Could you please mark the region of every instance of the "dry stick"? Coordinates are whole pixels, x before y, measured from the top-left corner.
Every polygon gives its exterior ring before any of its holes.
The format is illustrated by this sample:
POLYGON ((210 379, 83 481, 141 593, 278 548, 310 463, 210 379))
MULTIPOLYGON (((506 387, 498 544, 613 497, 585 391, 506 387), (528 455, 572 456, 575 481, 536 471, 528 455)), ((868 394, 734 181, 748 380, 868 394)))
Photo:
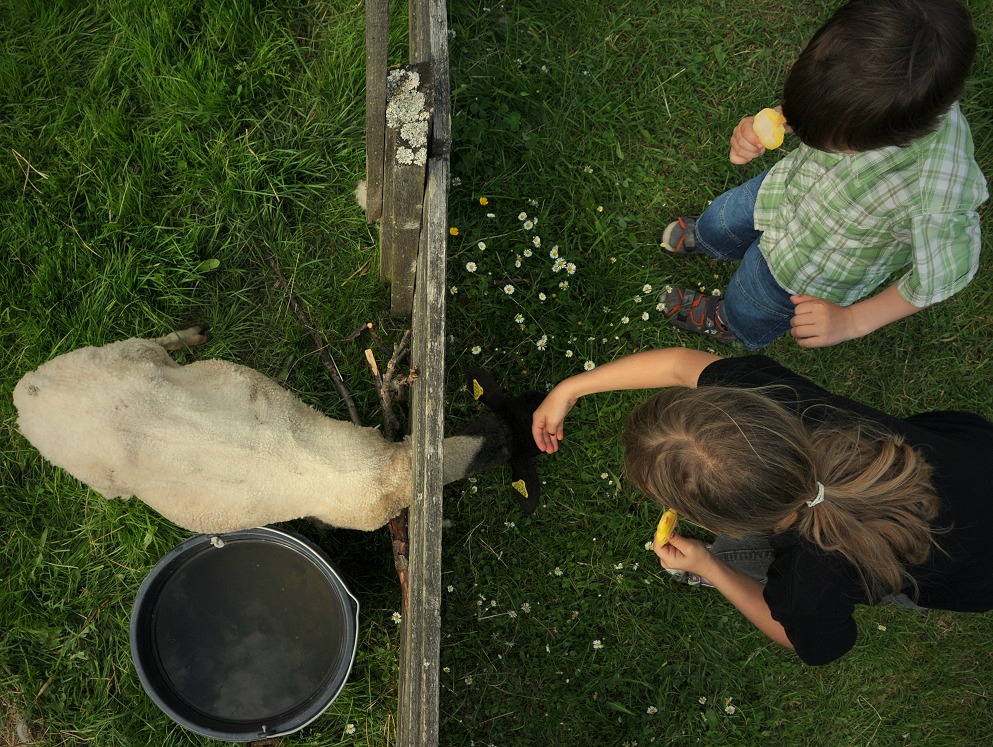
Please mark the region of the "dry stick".
MULTIPOLYGON (((395 344, 385 374, 381 375, 371 347, 366 349, 365 354, 378 390, 384 422, 384 436, 392 442, 399 438, 399 423, 393 412, 391 394, 393 378, 398 362, 407 354, 411 331, 407 329, 399 343, 395 344)), ((395 566, 401 587, 403 613, 407 613, 409 594, 409 579, 408 510, 404 509, 399 515, 390 520, 388 524, 391 537, 395 566)), ((368 329, 374 338, 375 342, 382 346, 381 342, 376 336, 370 323, 368 329)))
MULTIPOLYGON (((293 292, 282 273, 274 255, 267 246, 261 245, 267 261, 280 283, 286 289, 289 304, 300 322, 307 330, 318 349, 322 362, 345 402, 354 425, 362 425, 350 392, 343 382, 335 364, 326 350, 324 342, 316 330, 308 314, 293 292)), ((372 350, 366 350, 366 356, 372 369, 383 408, 384 433, 391 441, 396 440, 399 424, 393 412, 389 394, 393 373, 398 361, 407 353, 406 346, 411 334, 408 329, 399 344, 395 345, 393 354, 388 365, 385 380, 380 377, 372 350)), ((401 587, 403 609, 405 614, 408 606, 408 588, 409 584, 408 559, 407 508, 389 522, 395 565, 401 587)), ((359 329, 368 329, 379 346, 384 347, 370 323, 359 329)))
POLYGON ((286 290, 289 304, 299 321, 306 329, 318 350, 321 361, 339 392, 345 404, 352 422, 356 425, 362 425, 358 412, 351 394, 343 381, 335 363, 328 352, 325 343, 316 329, 307 311, 303 307, 283 275, 274 255, 264 243, 261 247, 267 261, 280 283, 286 290))

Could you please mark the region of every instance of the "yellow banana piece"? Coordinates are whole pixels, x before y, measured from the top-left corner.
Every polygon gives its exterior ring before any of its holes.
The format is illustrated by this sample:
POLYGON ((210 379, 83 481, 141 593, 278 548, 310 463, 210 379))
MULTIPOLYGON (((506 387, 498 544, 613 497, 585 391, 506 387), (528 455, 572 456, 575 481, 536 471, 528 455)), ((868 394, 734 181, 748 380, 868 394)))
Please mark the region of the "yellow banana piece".
POLYGON ((668 541, 678 522, 678 517, 677 512, 673 509, 668 509, 663 514, 659 522, 654 536, 655 544, 659 547, 664 546, 668 541))
POLYGON ((752 126, 761 143, 768 151, 780 147, 784 139, 786 118, 779 112, 770 108, 764 108, 754 117, 752 126))

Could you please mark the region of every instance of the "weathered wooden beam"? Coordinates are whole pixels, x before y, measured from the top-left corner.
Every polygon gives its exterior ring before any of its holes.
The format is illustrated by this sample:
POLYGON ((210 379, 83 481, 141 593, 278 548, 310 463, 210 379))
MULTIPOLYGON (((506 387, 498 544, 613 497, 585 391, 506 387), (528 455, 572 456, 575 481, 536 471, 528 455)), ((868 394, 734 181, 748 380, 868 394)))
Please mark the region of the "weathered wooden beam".
POLYGON ((428 157, 430 120, 433 106, 433 90, 430 66, 425 63, 391 70, 387 77, 386 144, 384 160, 383 209, 381 224, 381 278, 391 282, 391 313, 395 316, 408 316, 412 313, 416 262, 423 220, 425 183, 428 157))
POLYGON ((451 157, 451 120, 447 9, 445 0, 409 0, 409 55, 412 63, 428 62, 430 66, 435 93, 435 105, 432 112, 430 157, 451 157))
POLYGON ((384 167, 387 52, 389 25, 389 0, 366 0, 366 220, 371 223, 379 220, 382 214, 383 200, 383 171, 384 167))
POLYGON ((412 430, 414 490, 409 515, 409 601, 404 627, 400 682, 397 744, 401 747, 430 747, 438 744, 439 728, 441 605, 442 489, 445 370, 445 274, 449 162, 447 158, 433 158, 429 163, 425 207, 425 222, 417 265, 417 282, 413 315, 414 341, 411 359, 419 374, 412 390, 412 430))

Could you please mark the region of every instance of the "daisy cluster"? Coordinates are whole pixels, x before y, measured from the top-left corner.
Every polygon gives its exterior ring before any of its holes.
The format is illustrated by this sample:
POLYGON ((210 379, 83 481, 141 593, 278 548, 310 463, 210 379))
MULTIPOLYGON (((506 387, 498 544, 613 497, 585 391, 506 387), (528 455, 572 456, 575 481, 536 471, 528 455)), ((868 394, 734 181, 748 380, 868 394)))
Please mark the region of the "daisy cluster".
MULTIPOLYGON (((450 243, 450 303, 459 303, 463 295, 485 296, 498 303, 499 314, 506 313, 506 319, 486 319, 487 323, 512 323, 522 335, 516 347, 520 355, 555 353, 581 364, 586 371, 597 365, 591 355, 584 355, 577 336, 566 336, 564 344, 556 344, 555 324, 550 321, 561 313, 564 304, 568 308, 581 265, 558 244, 545 239, 540 231, 541 217, 536 212, 538 200, 529 200, 523 210, 502 215, 486 195, 476 199, 485 216, 479 230, 480 236, 471 237, 458 226, 451 226, 448 233, 460 241, 450 243)), ((474 356, 489 352, 483 344, 476 343, 469 348, 474 356)))

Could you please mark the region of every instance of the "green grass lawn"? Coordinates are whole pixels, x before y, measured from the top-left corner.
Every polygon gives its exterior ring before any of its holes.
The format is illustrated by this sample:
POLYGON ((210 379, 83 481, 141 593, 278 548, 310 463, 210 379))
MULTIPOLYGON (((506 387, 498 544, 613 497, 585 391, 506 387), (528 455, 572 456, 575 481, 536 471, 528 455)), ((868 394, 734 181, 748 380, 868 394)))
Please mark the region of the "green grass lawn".
MULTIPOLYGON (((108 502, 48 464, 17 433, 9 392, 22 374, 68 349, 135 336, 155 336, 197 320, 211 324, 211 342, 200 354, 254 366, 333 417, 348 418, 342 403, 262 256, 270 248, 324 335, 368 425, 380 422, 361 343, 345 339, 369 320, 391 341, 405 328, 387 315, 388 289, 379 283, 377 235, 351 197, 364 169, 364 5, 333 0, 117 0, 111 2, 0 0, 0 236, 6 251, 0 270, 0 516, 3 540, 0 589, 0 744, 16 744, 17 723, 42 745, 210 745, 173 724, 143 693, 128 652, 128 615, 137 587, 159 557, 188 535, 138 503, 108 502)), ((707 261, 677 262, 658 253, 658 233, 672 215, 693 211, 777 158, 739 168, 727 162, 728 135, 739 118, 774 102, 793 55, 835 4, 761 1, 670 3, 533 0, 528 3, 449 3, 454 151, 448 286, 448 421, 454 426, 478 412, 460 378, 468 363, 489 367, 508 390, 547 387, 568 375, 645 347, 708 344, 677 333, 660 320, 654 297, 670 281, 723 289, 733 268, 707 261)), ((505 469, 447 488, 443 568, 442 739, 443 745, 909 745, 963 747, 993 743, 989 717, 993 617, 884 608, 860 610, 860 643, 842 661, 818 670, 773 646, 714 592, 673 585, 644 546, 660 513, 623 479, 619 435, 626 414, 644 393, 590 397, 570 415, 562 452, 539 461, 544 491, 538 513, 522 518, 505 469)), ((958 406, 993 417, 993 267, 985 224, 986 252, 977 279, 954 299, 860 340, 813 352, 781 339, 767 352, 822 384, 896 413, 958 406)), ((323 531, 292 525, 328 548, 362 603, 358 660, 346 690, 322 719, 284 743, 306 747, 393 743, 400 630, 391 617, 401 604, 386 532, 323 531)), ((979 60, 963 109, 972 124, 980 165, 993 175, 992 11, 988 0, 969 0, 981 37, 979 60)), ((390 62, 405 59, 401 5, 390 62)))
MULTIPOLYGON (((542 505, 531 519, 518 516, 505 473, 454 490, 446 504, 442 717, 444 744, 723 745, 973 745, 993 743, 993 728, 981 713, 991 696, 993 618, 869 607, 859 611, 860 639, 854 651, 828 668, 812 669, 772 644, 714 591, 675 585, 644 547, 660 512, 624 482, 618 438, 626 414, 644 393, 589 396, 570 414, 562 451, 539 462, 545 484, 542 505)), ((740 117, 776 102, 785 72, 806 39, 836 5, 826 2, 577 3, 456 4, 451 11, 454 151, 451 221, 460 231, 449 246, 449 366, 453 372, 469 361, 492 367, 504 380, 547 386, 592 365, 647 347, 713 344, 674 331, 659 319, 655 296, 668 282, 723 289, 734 268, 706 260, 680 261, 659 255, 660 229, 677 214, 695 214, 712 198, 776 161, 774 153, 742 168, 728 163, 728 136, 740 117), (554 270, 555 254, 573 267, 554 270)), ((771 355, 827 386, 897 413, 958 406, 993 416, 992 279, 988 247, 978 278, 956 298, 863 339, 822 350, 802 350, 787 337, 768 348, 771 355)), ((973 2, 982 49, 965 105, 985 172, 993 167, 990 79, 990 5, 973 2)), ((463 406, 452 376, 451 416, 463 406)))

